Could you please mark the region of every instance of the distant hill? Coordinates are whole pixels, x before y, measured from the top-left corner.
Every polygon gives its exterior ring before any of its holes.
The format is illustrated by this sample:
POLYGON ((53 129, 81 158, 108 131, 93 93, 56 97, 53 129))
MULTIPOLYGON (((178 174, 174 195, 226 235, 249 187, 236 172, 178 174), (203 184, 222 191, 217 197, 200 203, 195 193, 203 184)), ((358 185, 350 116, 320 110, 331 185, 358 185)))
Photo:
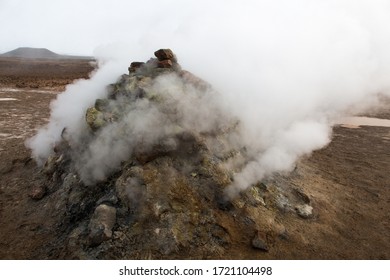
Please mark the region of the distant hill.
POLYGON ((0 57, 22 58, 27 59, 83 59, 92 60, 93 58, 94 57, 84 56, 60 55, 45 48, 37 48, 22 47, 18 48, 0 55, 0 57))

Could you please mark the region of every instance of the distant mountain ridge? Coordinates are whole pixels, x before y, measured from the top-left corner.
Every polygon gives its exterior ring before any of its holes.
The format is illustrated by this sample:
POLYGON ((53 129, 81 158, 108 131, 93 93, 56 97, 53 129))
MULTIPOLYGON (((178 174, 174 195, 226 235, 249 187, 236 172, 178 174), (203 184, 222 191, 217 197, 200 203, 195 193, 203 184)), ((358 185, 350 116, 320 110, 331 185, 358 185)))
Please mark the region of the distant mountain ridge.
POLYGON ((88 56, 61 55, 44 48, 35 48, 25 47, 21 47, 19 48, 18 48, 0 55, 0 57, 22 58, 27 59, 84 59, 91 60, 95 58, 88 56))

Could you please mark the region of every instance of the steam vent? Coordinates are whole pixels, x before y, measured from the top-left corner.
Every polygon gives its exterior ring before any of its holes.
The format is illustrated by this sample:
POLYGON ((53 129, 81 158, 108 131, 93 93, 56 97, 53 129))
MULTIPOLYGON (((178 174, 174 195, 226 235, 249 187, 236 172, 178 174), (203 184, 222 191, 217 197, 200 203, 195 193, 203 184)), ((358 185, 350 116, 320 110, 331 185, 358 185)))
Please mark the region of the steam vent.
POLYGON ((279 242, 289 242, 289 230, 280 217, 289 213, 304 222, 309 222, 313 215, 310 198, 297 188, 280 188, 284 181, 283 176, 277 175, 266 181, 255 184, 231 199, 225 195, 225 190, 232 184, 234 176, 250 159, 245 148, 239 141, 240 124, 217 104, 218 95, 208 83, 181 68, 175 54, 169 49, 160 49, 154 53, 155 57, 145 62, 132 62, 126 74, 122 75, 117 82, 108 86, 106 97, 95 101, 94 105, 86 109, 82 132, 75 138, 64 128, 61 142, 57 145, 41 172, 46 175, 42 182, 43 190, 33 198, 45 200, 47 209, 61 221, 56 228, 58 240, 46 248, 42 248, 50 258, 81 259, 193 259, 266 258, 270 250, 278 250, 279 242))

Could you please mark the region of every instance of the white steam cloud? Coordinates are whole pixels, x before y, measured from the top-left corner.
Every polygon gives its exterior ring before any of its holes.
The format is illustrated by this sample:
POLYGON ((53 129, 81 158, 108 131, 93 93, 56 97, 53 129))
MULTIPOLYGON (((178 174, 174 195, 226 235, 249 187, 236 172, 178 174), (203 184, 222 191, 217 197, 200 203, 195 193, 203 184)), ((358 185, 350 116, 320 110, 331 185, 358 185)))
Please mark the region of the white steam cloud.
MULTIPOLYGON (((202 100, 196 105, 187 104, 184 115, 188 124, 209 124, 215 108, 228 112, 242 122, 241 141, 252 155, 252 159, 235 178, 228 192, 232 195, 274 172, 290 170, 298 158, 324 146, 330 141, 331 127, 340 116, 365 110, 375 105, 379 94, 390 96, 390 2, 383 0, 329 1, 313 0, 259 0, 255 1, 183 1, 135 2, 132 7, 131 14, 125 27, 113 26, 112 30, 122 31, 126 44, 115 44, 99 48, 100 57, 105 57, 105 61, 91 79, 79 81, 67 88, 52 105, 52 114, 49 124, 38 132, 28 143, 35 159, 42 162, 48 157, 54 144, 60 139, 62 130, 65 126, 76 142, 79 138, 84 122, 85 110, 94 103, 95 99, 105 96, 105 85, 114 82, 119 75, 125 72, 131 60, 145 61, 158 48, 170 48, 176 53, 183 68, 189 70, 212 84, 221 95, 211 102, 202 100), (197 108, 203 108, 201 115, 197 108)), ((90 145, 88 155, 80 163, 92 178, 103 178, 110 170, 109 166, 117 166, 123 155, 123 150, 107 146, 107 137, 102 136, 90 145)), ((149 137, 157 141, 167 132, 160 125, 165 122, 160 113, 151 111, 147 104, 140 104, 136 109, 147 112, 148 118, 136 121, 137 126, 125 132, 136 137, 149 137)), ((110 136, 117 127, 113 126, 101 134, 110 136)), ((178 86, 172 77, 160 83, 171 82, 171 86, 178 86)))
POLYGON ((184 132, 190 131, 196 133, 210 132, 214 129, 218 129, 218 124, 223 113, 218 105, 218 95, 214 92, 201 92, 193 85, 185 83, 178 75, 173 73, 157 77, 151 84, 144 87, 145 92, 150 98, 141 98, 131 102, 127 102, 126 97, 110 101, 111 112, 119 108, 122 116, 116 121, 103 127, 89 140, 87 145, 80 145, 81 139, 72 134, 68 134, 67 138, 76 143, 76 148, 81 147, 73 157, 82 180, 87 184, 93 184, 97 181, 103 180, 119 167, 122 161, 126 161, 133 153, 140 155, 150 153, 152 149, 163 149, 167 151, 175 150, 178 144, 174 136, 184 132), (150 99, 161 100, 156 102, 150 99))

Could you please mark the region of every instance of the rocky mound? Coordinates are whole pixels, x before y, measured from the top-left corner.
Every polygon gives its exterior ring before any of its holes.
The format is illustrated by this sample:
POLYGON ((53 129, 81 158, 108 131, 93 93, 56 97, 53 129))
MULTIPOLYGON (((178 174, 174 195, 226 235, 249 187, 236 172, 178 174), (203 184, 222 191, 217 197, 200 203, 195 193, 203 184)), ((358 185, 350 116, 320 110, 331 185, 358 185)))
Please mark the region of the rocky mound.
POLYGON ((206 259, 241 258, 240 251, 243 247, 259 251, 259 258, 272 248, 272 244, 288 238, 288 233, 284 226, 276 220, 276 213, 294 213, 306 219, 311 218, 312 212, 309 198, 298 189, 282 188, 284 178, 278 175, 266 182, 260 182, 230 201, 224 196, 224 189, 232 183, 233 174, 249 159, 245 149, 238 141, 239 123, 226 112, 214 105, 217 94, 210 85, 189 72, 181 69, 176 57, 170 49, 162 49, 155 52, 155 57, 146 62, 132 62, 129 68, 129 74, 122 75, 116 83, 108 86, 106 99, 97 99, 94 105, 86 110, 85 119, 78 137, 71 136, 65 127, 62 141, 57 144, 42 171, 45 177, 40 187, 34 189, 31 195, 34 199, 45 199, 45 208, 62 220, 58 225, 58 242, 44 249, 50 258, 123 259, 206 259))

